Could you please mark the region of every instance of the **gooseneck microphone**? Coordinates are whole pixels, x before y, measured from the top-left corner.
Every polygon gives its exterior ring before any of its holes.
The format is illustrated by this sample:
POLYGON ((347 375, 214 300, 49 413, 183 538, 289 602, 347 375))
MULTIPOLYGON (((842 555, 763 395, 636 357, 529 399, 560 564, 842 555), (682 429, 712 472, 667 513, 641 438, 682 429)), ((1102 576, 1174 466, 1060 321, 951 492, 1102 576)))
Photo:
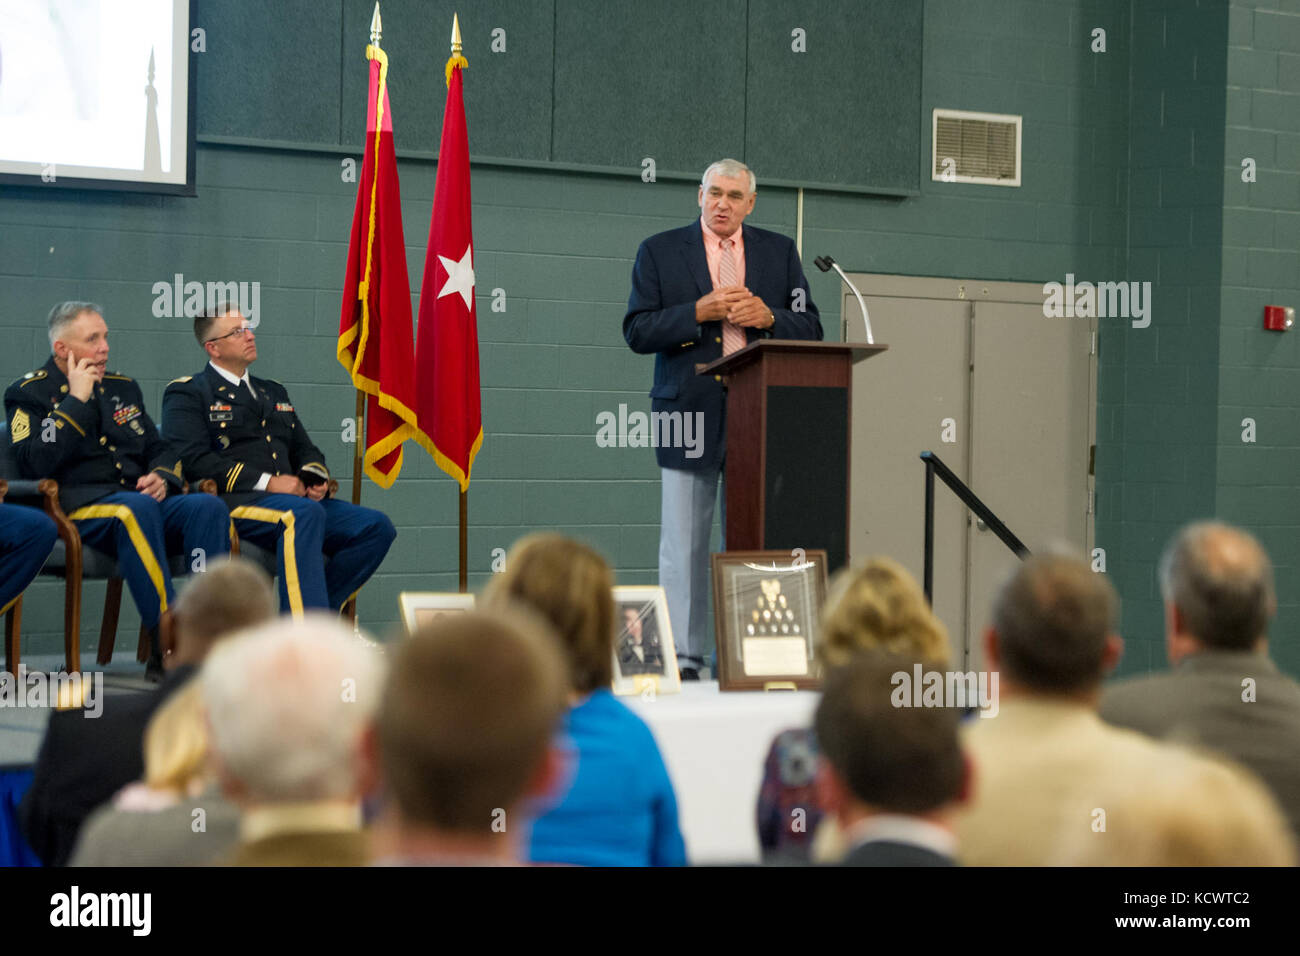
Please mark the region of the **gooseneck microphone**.
POLYGON ((854 294, 861 309, 863 318, 867 344, 874 344, 867 307, 858 289, 832 257, 828 256, 819 256, 814 259, 814 263, 822 272, 828 272, 833 268, 854 294))

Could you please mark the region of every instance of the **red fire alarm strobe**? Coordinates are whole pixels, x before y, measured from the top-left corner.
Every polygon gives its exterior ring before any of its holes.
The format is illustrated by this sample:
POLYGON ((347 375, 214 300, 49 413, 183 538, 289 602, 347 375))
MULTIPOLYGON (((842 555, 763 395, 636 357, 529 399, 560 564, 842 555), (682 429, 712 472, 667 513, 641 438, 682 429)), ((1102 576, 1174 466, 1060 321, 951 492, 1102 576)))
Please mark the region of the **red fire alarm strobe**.
POLYGON ((1290 329, 1294 323, 1295 317, 1295 307, 1289 307, 1268 305, 1264 307, 1264 326, 1266 330, 1279 331, 1285 331, 1290 329))

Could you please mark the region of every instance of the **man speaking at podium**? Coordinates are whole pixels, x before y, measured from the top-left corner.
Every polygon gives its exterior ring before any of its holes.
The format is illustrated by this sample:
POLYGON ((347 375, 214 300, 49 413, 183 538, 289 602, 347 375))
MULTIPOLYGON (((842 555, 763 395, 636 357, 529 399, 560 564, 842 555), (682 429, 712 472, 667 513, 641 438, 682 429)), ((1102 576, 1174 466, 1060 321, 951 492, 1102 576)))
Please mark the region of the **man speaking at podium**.
MULTIPOLYGON (((701 218, 689 225, 654 235, 642 242, 635 260, 628 310, 623 322, 624 338, 635 353, 655 353, 652 412, 681 415, 683 428, 656 436, 656 457, 662 473, 662 507, 659 564, 660 584, 665 588, 682 679, 695 681, 714 645, 708 620, 710 535, 719 480, 725 458, 725 393, 720 376, 698 376, 696 369, 761 338, 821 340, 822 330, 793 240, 783 235, 742 224, 755 207, 756 176, 735 159, 722 159, 705 169, 698 195, 701 218), (687 421, 702 422, 702 431, 689 443, 663 439, 683 436, 687 421)), ((660 415, 653 422, 671 421, 660 415)), ((723 529, 725 550, 725 496, 723 529)))

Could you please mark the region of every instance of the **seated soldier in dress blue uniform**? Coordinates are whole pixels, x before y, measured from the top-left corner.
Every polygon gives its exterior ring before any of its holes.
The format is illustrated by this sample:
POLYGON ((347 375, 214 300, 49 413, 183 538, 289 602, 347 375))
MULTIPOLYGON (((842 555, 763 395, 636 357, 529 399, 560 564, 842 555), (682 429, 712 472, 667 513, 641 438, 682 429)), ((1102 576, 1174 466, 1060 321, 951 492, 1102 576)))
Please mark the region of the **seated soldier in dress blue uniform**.
POLYGON ((163 427, 192 480, 212 477, 226 503, 240 537, 277 552, 281 609, 298 616, 310 608, 339 610, 381 564, 397 532, 384 513, 331 498, 325 456, 312 442, 297 415, 286 389, 276 381, 249 376, 248 367, 258 357, 254 331, 234 303, 221 303, 194 321, 195 336, 210 360, 199 373, 174 380, 166 388, 163 401, 163 427))
POLYGON ((57 480, 61 508, 76 525, 84 545, 114 556, 152 640, 147 676, 154 681, 163 675, 158 627, 161 616, 175 600, 167 553, 195 556, 198 548, 206 561, 230 551, 230 519, 220 501, 210 494, 186 495, 180 456, 162 439, 145 410, 140 386, 130 377, 107 371, 108 329, 98 305, 70 300, 54 306, 48 320, 52 355, 45 365, 11 384, 4 395, 13 451, 24 477, 57 480))
POLYGON ((6 613, 36 576, 53 549, 58 537, 55 523, 38 509, 20 505, 0 503, 0 615, 6 613))

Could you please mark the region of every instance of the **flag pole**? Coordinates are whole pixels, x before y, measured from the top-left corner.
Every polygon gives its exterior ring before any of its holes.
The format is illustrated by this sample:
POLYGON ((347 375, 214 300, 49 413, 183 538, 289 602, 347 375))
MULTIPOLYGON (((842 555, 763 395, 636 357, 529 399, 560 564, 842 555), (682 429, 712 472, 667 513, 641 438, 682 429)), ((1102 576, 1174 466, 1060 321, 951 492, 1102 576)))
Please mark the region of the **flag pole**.
MULTIPOLYGON (((462 488, 459 493, 459 564, 458 585, 460 593, 467 593, 467 491, 462 488)), ((451 55, 453 59, 461 57, 463 48, 457 13, 454 12, 451 40, 451 55)))
MULTIPOLYGON (((353 471, 351 500, 353 505, 360 505, 362 475, 363 471, 366 399, 365 393, 358 387, 356 391, 355 433, 353 471)), ((382 31, 382 24, 378 0, 376 0, 370 27, 370 40, 372 46, 379 48, 382 31)), ((355 615, 355 596, 349 603, 355 615)))
MULTIPOLYGON (((353 467, 351 501, 353 505, 360 505, 365 442, 366 395, 358 386, 356 390, 356 400, 353 467)), ((371 45, 379 48, 382 31, 382 24, 378 0, 376 0, 370 28, 371 45)), ((354 593, 344 604, 343 613, 353 622, 354 629, 358 626, 357 615, 358 594, 354 593)))
POLYGON ((459 593, 467 593, 467 492, 463 490, 459 494, 459 593))
POLYGON ((366 399, 365 393, 359 387, 356 391, 355 432, 355 449, 353 465, 352 492, 351 496, 352 504, 360 506, 361 486, 361 481, 363 470, 366 399))

